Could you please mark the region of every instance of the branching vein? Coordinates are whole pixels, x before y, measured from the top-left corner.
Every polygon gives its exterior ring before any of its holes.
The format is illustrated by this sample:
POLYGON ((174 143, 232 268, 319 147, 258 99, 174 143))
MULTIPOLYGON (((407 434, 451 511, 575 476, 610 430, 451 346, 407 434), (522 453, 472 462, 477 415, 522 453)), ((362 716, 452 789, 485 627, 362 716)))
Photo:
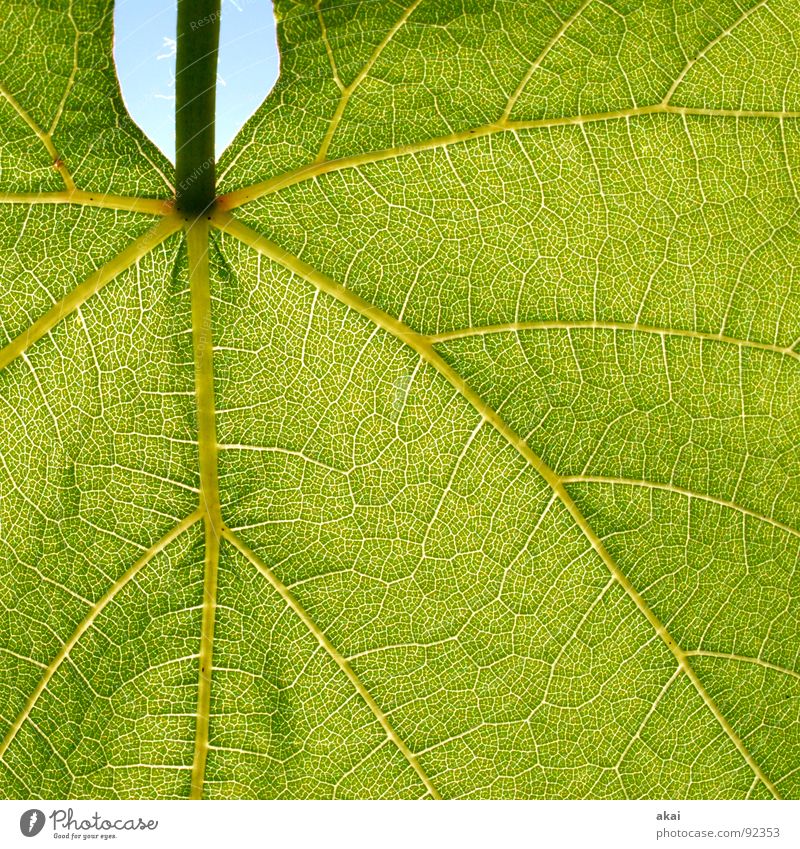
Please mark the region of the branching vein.
POLYGON ((0 350, 0 371, 44 336, 65 317, 69 315, 117 276, 137 262, 155 247, 181 228, 183 222, 176 216, 166 216, 152 228, 92 274, 51 308, 48 312, 17 337, 0 350))
POLYGON ((415 756, 395 731, 385 714, 357 676, 348 662, 334 646, 282 582, 278 579, 269 567, 237 536, 226 528, 223 532, 224 537, 235 546, 238 551, 249 560, 268 581, 288 605, 303 622, 319 643, 345 674, 386 732, 387 736, 401 752, 417 774, 431 797, 437 800, 441 797, 415 756))
MULTIPOLYGON (((369 59, 351 83, 343 88, 341 96, 326 132, 317 157, 317 161, 324 161, 333 138, 352 94, 364 80, 384 50, 423 0, 414 0, 375 49, 369 59)), ((326 45, 330 48, 326 39, 326 45)))
POLYGON ((318 158, 313 162, 255 184, 228 193, 217 199, 220 210, 232 210, 244 204, 285 188, 328 173, 355 168, 368 164, 395 159, 500 133, 552 128, 657 115, 700 116, 739 119, 794 119, 800 117, 800 111, 753 111, 697 108, 673 106, 668 104, 657 104, 606 112, 530 120, 500 121, 438 137, 376 151, 371 151, 331 160, 318 158))
POLYGON ((772 517, 747 508, 732 501, 697 492, 668 483, 617 477, 611 477, 584 475, 562 477, 562 481, 566 484, 587 483, 630 486, 675 493, 691 499, 695 499, 705 501, 740 512, 746 515, 774 526, 787 533, 800 537, 800 530, 795 528, 772 517))
POLYGON ((198 436, 198 453, 200 469, 200 509, 205 527, 205 549, 202 617, 199 660, 198 698, 195 748, 192 772, 192 799, 202 798, 209 741, 209 719, 212 677, 214 626, 216 615, 219 548, 222 530, 218 477, 213 368, 212 320, 208 260, 208 225, 206 217, 200 216, 186 224, 192 311, 192 332, 194 353, 198 436))
POLYGON ((113 209, 157 215, 170 215, 173 211, 173 203, 171 199, 162 200, 84 191, 76 189, 60 192, 0 193, 0 204, 26 204, 30 205, 45 204, 66 204, 113 209))
POLYGON ((656 327, 637 323, 609 322, 588 320, 584 321, 543 321, 534 321, 514 322, 503 324, 467 327, 435 334, 428 336, 429 341, 435 344, 459 339, 500 333, 545 330, 574 330, 585 329, 603 331, 638 332, 663 336, 671 336, 695 339, 702 341, 719 342, 732 345, 778 353, 800 361, 800 354, 791 347, 742 339, 716 333, 677 328, 656 327))
POLYGON ((74 647, 106 607, 113 601, 115 597, 151 560, 179 536, 202 518, 200 511, 196 511, 175 526, 144 553, 107 591, 93 606, 86 617, 82 620, 70 638, 65 642, 51 662, 0 746, 0 759, 2 759, 16 736, 62 663, 66 660, 74 647))
POLYGON ((602 541, 594 531, 565 487, 565 480, 546 464, 497 412, 478 395, 452 366, 443 359, 428 339, 309 265, 299 258, 249 228, 227 213, 216 212, 212 219, 214 225, 287 269, 365 317, 410 347, 454 387, 461 395, 548 483, 602 561, 672 653, 707 707, 750 768, 776 798, 780 798, 774 783, 768 778, 717 706, 691 666, 688 657, 612 557, 602 541))
POLYGON ((68 191, 75 189, 75 183, 66 165, 61 158, 54 145, 51 136, 38 125, 30 115, 18 102, 5 86, 0 81, 0 94, 11 106, 41 141, 51 158, 53 167, 59 172, 68 191))

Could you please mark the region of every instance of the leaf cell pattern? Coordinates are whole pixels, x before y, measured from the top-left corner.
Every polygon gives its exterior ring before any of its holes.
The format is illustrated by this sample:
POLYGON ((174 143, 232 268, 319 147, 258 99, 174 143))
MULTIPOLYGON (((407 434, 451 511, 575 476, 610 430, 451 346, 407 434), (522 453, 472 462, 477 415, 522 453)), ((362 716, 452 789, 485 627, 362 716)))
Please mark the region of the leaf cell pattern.
POLYGON ((800 9, 792 0, 432 0, 365 2, 276 0, 282 67, 278 85, 219 162, 220 195, 206 216, 176 212, 170 167, 125 113, 113 71, 110 0, 7 0, 0 14, 0 326, 0 404, 0 793, 3 797, 114 798, 798 798, 800 794, 800 347, 799 225, 800 9))

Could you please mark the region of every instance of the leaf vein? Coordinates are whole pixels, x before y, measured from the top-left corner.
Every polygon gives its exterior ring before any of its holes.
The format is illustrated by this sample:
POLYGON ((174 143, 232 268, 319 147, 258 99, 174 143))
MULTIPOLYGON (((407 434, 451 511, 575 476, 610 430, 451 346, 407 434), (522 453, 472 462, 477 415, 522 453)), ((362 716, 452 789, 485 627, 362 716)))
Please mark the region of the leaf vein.
POLYGON ((106 592, 93 606, 87 615, 79 624, 71 636, 62 646, 46 669, 44 674, 0 745, 0 761, 4 758, 6 752, 55 674, 80 639, 93 624, 102 611, 113 601, 115 597, 155 556, 161 552, 173 541, 201 518, 201 512, 195 511, 175 526, 150 547, 128 570, 113 583, 106 592))
POLYGON ((328 277, 278 245, 252 230, 227 213, 217 211, 212 214, 212 223, 221 230, 228 233, 357 312, 410 347, 456 389, 462 396, 549 484, 602 561, 672 653, 708 708, 748 765, 776 798, 780 798, 778 792, 715 703, 693 669, 686 655, 610 554, 564 486, 568 479, 560 476, 547 464, 463 378, 435 349, 428 339, 400 321, 328 277))
POLYGON ((336 649, 327 637, 287 588, 264 562, 250 548, 228 529, 223 529, 223 535, 267 580, 289 606, 303 622, 319 643, 345 674, 380 723, 387 735, 404 756, 416 773, 432 797, 437 799, 441 797, 415 756, 398 735, 373 697, 365 687, 343 655, 336 649))

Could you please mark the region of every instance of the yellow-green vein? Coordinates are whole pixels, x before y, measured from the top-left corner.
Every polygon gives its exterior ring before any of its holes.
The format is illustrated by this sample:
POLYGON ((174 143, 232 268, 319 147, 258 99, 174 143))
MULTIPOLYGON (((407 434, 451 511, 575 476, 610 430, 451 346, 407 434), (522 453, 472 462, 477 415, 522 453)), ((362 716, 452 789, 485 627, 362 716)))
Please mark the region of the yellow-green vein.
MULTIPOLYGON (((341 96, 327 129, 317 156, 316 161, 320 162, 326 159, 331 142, 352 94, 366 77, 384 50, 396 34, 403 26, 422 0, 414 0, 391 28, 385 37, 377 46, 361 70, 351 83, 343 88, 341 96)), ((332 62, 332 53, 328 54, 332 62)), ((321 10, 319 10, 320 17, 321 21, 321 10)))
POLYGON ((0 94, 10 105, 41 141, 51 158, 53 167, 59 172, 67 190, 75 190, 75 184, 70 173, 55 147, 50 134, 43 130, 0 81, 0 94))
POLYGON ((502 324, 467 327, 428 335, 429 341, 435 344, 459 339, 486 335, 527 331, 572 330, 586 330, 624 332, 638 332, 661 336, 671 336, 695 339, 701 341, 717 342, 776 353, 800 360, 800 354, 791 347, 739 338, 717 333, 686 329, 650 326, 637 323, 585 320, 568 321, 552 320, 525 321, 502 324))
POLYGON ((0 193, 0 204, 66 204, 114 209, 124 211, 139 212, 154 215, 168 215, 174 210, 174 203, 172 199, 163 200, 85 191, 76 189, 59 192, 0 193))
POLYGON ((212 323, 208 257, 208 222, 204 215, 186 222, 194 357, 199 470, 200 474, 200 507, 205 527, 205 549, 202 617, 199 658, 196 732, 191 785, 191 798, 202 798, 209 739, 209 719, 213 654, 213 644, 216 610, 219 546, 222 529, 218 479, 213 367, 212 323))
POLYGON ((152 228, 92 274, 57 303, 44 315, 0 350, 0 369, 4 368, 46 334, 65 317, 70 314, 122 272, 137 262, 159 244, 181 228, 182 220, 176 216, 170 215, 164 217, 152 228))
POLYGON ((751 664, 759 666, 765 669, 783 674, 800 680, 800 672, 791 669, 759 658, 730 653, 698 649, 696 650, 690 650, 685 652, 687 657, 707 657, 751 664))
POLYGON ((584 0, 562 24, 530 66, 506 104, 501 120, 505 122, 508 120, 519 98, 533 75, 553 48, 583 12, 592 0, 584 0))
POLYGON ((369 151, 336 159, 320 159, 257 183, 227 193, 218 198, 218 209, 232 210, 242 205, 287 187, 326 174, 378 162, 395 159, 500 133, 570 126, 655 115, 703 116, 721 118, 748 119, 756 118, 787 119, 800 118, 800 111, 756 111, 696 108, 657 104, 607 112, 520 121, 500 121, 442 136, 375 151, 369 151))
POLYGON ((789 534, 800 537, 800 530, 774 518, 725 499, 687 489, 670 483, 629 478, 598 476, 581 474, 579 475, 562 476, 561 480, 565 484, 602 484, 614 486, 640 487, 647 489, 674 493, 688 498, 704 501, 737 511, 756 520, 767 523, 789 534))
POLYGON ((669 88, 662 101, 664 105, 669 104, 676 91, 697 62, 703 60, 712 49, 759 9, 767 4, 767 0, 759 0, 754 5, 744 10, 734 22, 710 41, 695 55, 688 60, 669 88))
POLYGON ((69 639, 64 644, 47 667, 37 686, 28 699, 22 711, 15 720, 0 747, 0 759, 2 759, 17 734, 58 669, 80 639, 92 625, 98 616, 111 602, 119 592, 136 576, 139 571, 181 534, 201 519, 201 512, 197 510, 176 525, 147 550, 107 591, 93 606, 86 617, 82 620, 69 639))
POLYGON ((451 365, 445 361, 427 338, 312 267, 299 258, 252 230, 228 213, 217 212, 211 217, 215 226, 279 264, 365 317, 409 346, 451 384, 474 409, 546 480, 602 561, 672 653, 680 666, 691 681, 701 698, 748 765, 776 798, 780 798, 774 783, 768 778, 717 706, 691 666, 688 657, 612 557, 599 537, 590 525, 565 487, 564 481, 505 421, 498 412, 483 400, 451 365))
POLYGON ((360 680, 346 659, 333 645, 324 633, 294 597, 287 587, 283 584, 266 564, 235 534, 226 528, 223 532, 223 536, 246 558, 253 564, 285 601, 288 607, 300 618, 322 647, 336 663, 353 685, 356 690, 368 706, 390 739, 404 756, 424 785, 429 795, 436 800, 442 798, 423 769, 417 758, 398 735, 373 697, 360 680))

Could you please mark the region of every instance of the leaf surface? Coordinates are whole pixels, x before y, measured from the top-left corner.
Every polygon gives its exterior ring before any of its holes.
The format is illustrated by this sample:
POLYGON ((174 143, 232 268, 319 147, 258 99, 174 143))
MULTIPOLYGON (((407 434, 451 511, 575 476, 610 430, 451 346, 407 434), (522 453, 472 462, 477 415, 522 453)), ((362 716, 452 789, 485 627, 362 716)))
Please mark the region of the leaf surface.
POLYGON ((0 29, 0 223, 1 385, 0 793, 5 797, 796 798, 800 795, 800 352, 798 213, 800 170, 800 11, 790 0, 702 3, 647 0, 278 3, 281 80, 217 165, 220 197, 205 216, 174 212, 170 168, 124 113, 114 77, 108 1, 8 3, 0 29))

